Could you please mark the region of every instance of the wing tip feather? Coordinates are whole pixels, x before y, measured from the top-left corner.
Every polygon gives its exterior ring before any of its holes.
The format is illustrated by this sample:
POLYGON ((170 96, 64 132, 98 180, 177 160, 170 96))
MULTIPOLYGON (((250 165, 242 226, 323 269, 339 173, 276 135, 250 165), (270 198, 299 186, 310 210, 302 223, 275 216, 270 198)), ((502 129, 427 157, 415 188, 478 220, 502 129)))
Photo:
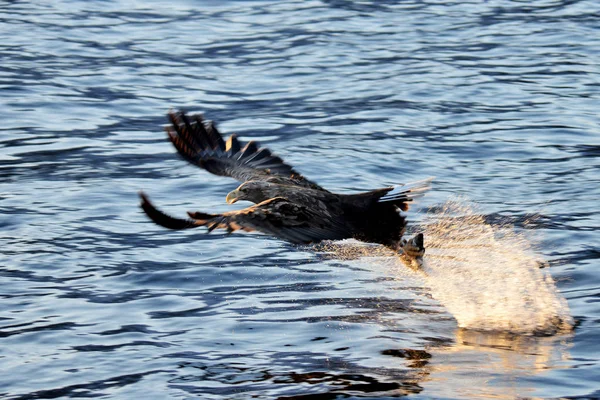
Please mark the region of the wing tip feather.
POLYGON ((188 219, 181 219, 172 217, 169 215, 164 213, 156 208, 149 199, 147 195, 142 191, 138 192, 141 199, 140 205, 145 214, 156 224, 168 229, 177 230, 192 228, 199 226, 196 222, 188 219))

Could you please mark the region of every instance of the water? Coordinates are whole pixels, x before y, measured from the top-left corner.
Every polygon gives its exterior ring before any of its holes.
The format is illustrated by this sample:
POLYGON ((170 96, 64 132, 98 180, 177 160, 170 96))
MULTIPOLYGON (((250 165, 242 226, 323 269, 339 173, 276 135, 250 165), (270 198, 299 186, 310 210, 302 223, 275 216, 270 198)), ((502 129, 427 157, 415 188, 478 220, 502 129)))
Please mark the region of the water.
POLYGON ((8 0, 0 4, 0 181, 2 185, 0 207, 0 397, 11 399, 83 397, 118 398, 296 398, 375 398, 408 395, 413 398, 600 397, 599 293, 600 287, 597 202, 600 197, 599 70, 599 5, 593 1, 382 2, 124 1, 72 1, 32 3, 8 0), (204 231, 167 232, 149 222, 138 208, 137 191, 144 189, 162 209, 181 216, 185 210, 226 211, 225 196, 237 183, 207 174, 180 160, 161 132, 169 107, 201 111, 224 131, 261 141, 308 177, 334 191, 347 192, 435 176, 434 190, 409 214, 415 230, 424 229, 428 251, 423 271, 412 270, 381 249, 344 242, 301 249, 259 234, 206 235, 204 231))

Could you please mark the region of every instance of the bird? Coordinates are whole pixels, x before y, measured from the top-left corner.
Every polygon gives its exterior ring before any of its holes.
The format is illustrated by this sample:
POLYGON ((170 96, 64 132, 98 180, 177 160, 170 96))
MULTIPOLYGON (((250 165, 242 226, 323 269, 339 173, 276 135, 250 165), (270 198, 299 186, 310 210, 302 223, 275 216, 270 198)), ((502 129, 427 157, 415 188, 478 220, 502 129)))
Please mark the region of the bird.
POLYGON ((169 111, 168 116, 170 124, 166 126, 167 137, 184 160, 215 175, 230 177, 243 183, 226 195, 226 203, 231 204, 241 201, 248 201, 255 204, 240 210, 217 213, 190 211, 187 218, 174 218, 156 208, 144 192, 140 192, 141 208, 153 222, 165 228, 176 230, 206 226, 209 232, 221 228, 230 233, 236 231, 261 232, 295 244, 305 245, 330 240, 355 239, 363 242, 380 244, 406 257, 421 258, 425 251, 423 234, 419 233, 410 239, 404 238, 407 223, 405 215, 400 211, 407 211, 412 203, 430 189, 433 178, 351 194, 334 193, 307 179, 279 157, 253 140, 242 143, 234 133, 225 141, 213 121, 206 121, 202 114, 188 114, 183 111, 169 111))

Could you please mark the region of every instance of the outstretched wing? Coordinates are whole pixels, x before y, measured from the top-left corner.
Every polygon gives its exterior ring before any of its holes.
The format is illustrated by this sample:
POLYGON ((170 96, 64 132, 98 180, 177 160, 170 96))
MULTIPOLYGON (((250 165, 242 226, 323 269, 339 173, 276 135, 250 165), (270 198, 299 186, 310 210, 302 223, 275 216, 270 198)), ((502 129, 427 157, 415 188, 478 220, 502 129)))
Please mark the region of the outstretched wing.
POLYGON ((183 111, 168 113, 171 124, 166 129, 169 138, 181 156, 188 161, 216 175, 232 177, 237 180, 243 182, 250 180, 269 180, 280 183, 292 184, 319 190, 325 190, 318 185, 308 180, 298 173, 278 156, 273 155, 269 149, 259 147, 256 141, 251 141, 245 144, 239 142, 235 133, 225 142, 213 122, 205 122, 201 115, 186 115, 183 111))
POLYGON ((352 230, 341 221, 334 220, 309 207, 292 203, 281 197, 274 198, 238 211, 227 212, 222 214, 211 214, 200 212, 188 212, 190 218, 184 219, 171 217, 157 209, 149 200, 145 194, 141 193, 141 206, 145 213, 158 225, 171 229, 186 229, 202 226, 206 226, 209 232, 215 229, 225 229, 229 232, 240 230, 249 231, 259 231, 298 244, 305 244, 327 240, 338 240, 352 237, 352 230))

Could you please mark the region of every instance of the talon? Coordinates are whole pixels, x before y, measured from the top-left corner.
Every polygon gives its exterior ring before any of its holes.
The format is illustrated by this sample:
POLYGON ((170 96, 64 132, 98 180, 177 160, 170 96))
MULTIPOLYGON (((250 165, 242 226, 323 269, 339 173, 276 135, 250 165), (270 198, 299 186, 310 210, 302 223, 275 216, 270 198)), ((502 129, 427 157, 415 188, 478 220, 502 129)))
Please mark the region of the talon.
POLYGON ((400 246, 403 253, 406 256, 414 258, 422 258, 425 252, 424 243, 424 238, 422 233, 416 234, 416 236, 409 240, 402 239, 400 246))

